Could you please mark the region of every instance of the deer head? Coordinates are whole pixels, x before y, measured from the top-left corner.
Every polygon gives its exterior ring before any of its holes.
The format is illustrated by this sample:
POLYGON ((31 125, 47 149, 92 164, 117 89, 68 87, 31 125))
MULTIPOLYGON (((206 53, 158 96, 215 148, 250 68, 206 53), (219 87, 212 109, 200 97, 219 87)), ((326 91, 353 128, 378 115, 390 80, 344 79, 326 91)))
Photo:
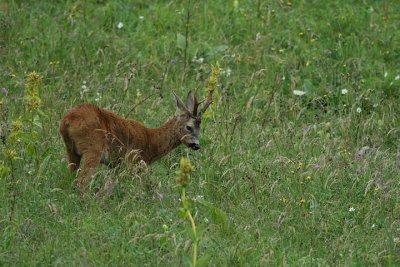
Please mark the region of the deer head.
POLYGON ((199 134, 201 123, 201 116, 198 112, 199 103, 195 95, 190 91, 187 96, 186 105, 183 102, 173 91, 175 97, 176 103, 177 108, 180 113, 178 116, 179 125, 180 129, 177 129, 180 135, 180 141, 188 147, 194 150, 200 150, 199 138, 199 134))

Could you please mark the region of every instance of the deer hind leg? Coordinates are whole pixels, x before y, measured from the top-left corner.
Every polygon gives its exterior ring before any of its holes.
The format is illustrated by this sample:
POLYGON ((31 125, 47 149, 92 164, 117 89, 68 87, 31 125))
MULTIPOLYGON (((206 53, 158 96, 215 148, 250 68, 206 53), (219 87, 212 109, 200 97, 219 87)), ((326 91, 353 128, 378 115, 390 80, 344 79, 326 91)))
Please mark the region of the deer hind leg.
POLYGON ((67 153, 68 163, 68 167, 71 172, 72 172, 76 171, 79 167, 81 159, 81 156, 77 154, 77 153, 75 149, 75 145, 68 132, 66 127, 63 125, 60 130, 62 137, 64 141, 67 153))
POLYGON ((78 186, 79 191, 84 192, 86 189, 95 171, 95 168, 100 164, 101 158, 101 151, 86 151, 83 155, 83 166, 79 173, 77 186, 78 186))
POLYGON ((74 149, 71 149, 67 147, 68 165, 69 170, 72 172, 76 171, 79 167, 80 166, 81 156, 80 156, 76 153, 74 149))
POLYGON ((96 168, 101 162, 103 152, 105 148, 106 142, 105 138, 104 133, 95 131, 90 133, 84 137, 78 138, 81 142, 76 143, 78 150, 82 152, 83 165, 79 173, 78 178, 77 185, 79 191, 84 192, 89 184, 90 181, 94 173, 96 168))

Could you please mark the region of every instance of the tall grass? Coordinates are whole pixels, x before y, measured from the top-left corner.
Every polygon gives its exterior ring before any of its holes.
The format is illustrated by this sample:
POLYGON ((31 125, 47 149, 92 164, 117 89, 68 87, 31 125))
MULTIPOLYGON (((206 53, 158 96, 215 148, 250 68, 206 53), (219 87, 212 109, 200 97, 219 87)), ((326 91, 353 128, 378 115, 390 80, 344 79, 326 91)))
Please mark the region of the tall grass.
POLYGON ((182 266, 193 248, 184 222, 179 218, 180 192, 175 189, 175 175, 180 157, 188 155, 195 169, 187 194, 198 237, 198 260, 206 256, 209 266, 326 266, 373 265, 396 266, 400 264, 399 104, 400 81, 398 12, 400 1, 195 1, 186 1, 4 1, 0 2, 0 85, 3 89, 0 98, 0 265, 119 265, 182 266), (200 153, 181 147, 141 173, 129 173, 124 167, 114 170, 99 168, 89 196, 81 197, 73 188, 74 175, 68 172, 64 148, 57 129, 60 118, 75 104, 91 102, 155 128, 175 113, 171 92, 172 88, 182 95, 191 89, 204 96, 211 68, 217 61, 222 69, 218 94, 202 127, 200 153), (110 197, 96 198, 95 193, 110 177, 116 183, 110 197), (29 98, 28 85, 32 72, 41 76, 37 92, 29 98), (36 107, 27 105, 36 98, 41 99, 36 107))

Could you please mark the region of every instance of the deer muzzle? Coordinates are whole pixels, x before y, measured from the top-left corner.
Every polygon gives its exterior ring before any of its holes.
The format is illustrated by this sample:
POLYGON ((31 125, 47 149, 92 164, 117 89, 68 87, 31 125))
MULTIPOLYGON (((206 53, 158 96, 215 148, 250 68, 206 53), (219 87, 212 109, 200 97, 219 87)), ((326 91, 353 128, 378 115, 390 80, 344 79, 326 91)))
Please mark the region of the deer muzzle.
POLYGON ((200 145, 197 143, 192 143, 188 145, 188 146, 194 150, 199 150, 200 149, 200 145))

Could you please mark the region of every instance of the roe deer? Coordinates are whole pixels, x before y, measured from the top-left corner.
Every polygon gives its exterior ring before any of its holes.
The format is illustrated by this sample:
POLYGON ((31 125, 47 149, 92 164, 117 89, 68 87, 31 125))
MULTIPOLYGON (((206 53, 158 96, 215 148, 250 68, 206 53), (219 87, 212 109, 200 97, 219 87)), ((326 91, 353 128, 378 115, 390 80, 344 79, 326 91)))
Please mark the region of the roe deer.
POLYGON ((212 101, 208 98, 202 109, 198 112, 199 103, 193 93, 188 93, 186 106, 174 92, 176 105, 180 112, 161 126, 157 128, 148 128, 134 120, 128 120, 95 105, 89 104, 78 105, 71 109, 60 122, 60 131, 66 147, 69 163, 68 167, 72 171, 78 170, 82 158, 84 164, 78 175, 77 187, 81 192, 85 190, 95 170, 96 166, 102 163, 113 167, 119 164, 125 158, 129 161, 143 160, 147 164, 151 164, 165 155, 182 143, 194 150, 200 149, 199 140, 199 133, 202 115, 212 101))

